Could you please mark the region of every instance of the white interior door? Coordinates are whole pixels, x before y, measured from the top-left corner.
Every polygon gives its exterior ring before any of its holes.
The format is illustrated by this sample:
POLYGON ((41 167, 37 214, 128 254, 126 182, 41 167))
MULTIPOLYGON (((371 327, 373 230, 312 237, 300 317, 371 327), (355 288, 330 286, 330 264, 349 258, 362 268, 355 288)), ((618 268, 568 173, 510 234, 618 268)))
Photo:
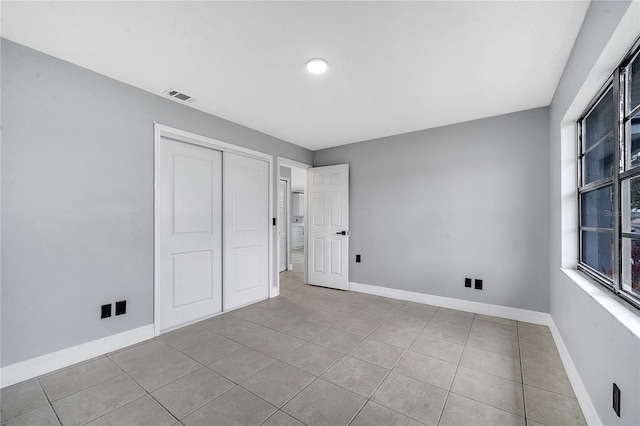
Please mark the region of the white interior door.
POLYGON ((308 169, 307 197, 307 212, 306 225, 308 241, 307 252, 307 283, 316 285, 346 290, 348 286, 349 226, 349 164, 312 168, 308 169))
POLYGON ((278 193, 278 227, 279 249, 279 272, 287 271, 288 259, 288 249, 287 244, 288 236, 287 227, 288 219, 287 221, 288 182, 284 179, 279 180, 278 193))
POLYGON ((160 144, 161 155, 159 175, 160 185, 158 194, 160 253, 160 305, 159 327, 160 333, 222 311, 222 213, 221 209, 222 191, 222 152, 166 138, 162 138, 160 144))
POLYGON ((224 165, 223 217, 224 225, 224 281, 223 298, 225 312, 269 297, 269 258, 268 235, 270 223, 269 206, 269 166, 266 161, 224 152, 224 165))

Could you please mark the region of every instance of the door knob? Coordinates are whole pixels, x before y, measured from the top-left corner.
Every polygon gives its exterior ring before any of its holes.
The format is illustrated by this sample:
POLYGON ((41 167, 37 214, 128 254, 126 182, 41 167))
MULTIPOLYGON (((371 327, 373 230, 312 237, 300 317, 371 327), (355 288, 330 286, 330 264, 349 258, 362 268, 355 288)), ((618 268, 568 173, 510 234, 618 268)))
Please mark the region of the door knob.
POLYGON ((346 235, 344 236, 348 235, 348 231, 342 231, 335 233, 338 235, 346 235))

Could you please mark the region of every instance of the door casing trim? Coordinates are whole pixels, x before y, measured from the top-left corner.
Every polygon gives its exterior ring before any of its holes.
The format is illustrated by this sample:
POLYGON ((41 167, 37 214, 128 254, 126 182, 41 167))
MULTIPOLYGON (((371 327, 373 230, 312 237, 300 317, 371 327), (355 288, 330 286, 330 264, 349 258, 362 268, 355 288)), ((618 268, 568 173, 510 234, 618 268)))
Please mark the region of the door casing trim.
MULTIPOLYGON (((283 157, 277 155, 276 160, 276 176, 278 181, 282 178, 280 174, 280 166, 284 166, 289 168, 294 167, 307 170, 313 167, 312 165, 300 162, 283 157)), ((304 243, 305 265, 304 278, 304 282, 307 282, 306 254, 307 248, 307 236, 305 231, 304 243)), ((278 273, 275 281, 276 285, 273 289, 276 297, 279 293, 280 287, 280 274, 278 273)), ((305 179, 304 189, 306 194, 306 181, 305 179)), ((290 233, 290 226, 289 228, 289 235, 290 233)))

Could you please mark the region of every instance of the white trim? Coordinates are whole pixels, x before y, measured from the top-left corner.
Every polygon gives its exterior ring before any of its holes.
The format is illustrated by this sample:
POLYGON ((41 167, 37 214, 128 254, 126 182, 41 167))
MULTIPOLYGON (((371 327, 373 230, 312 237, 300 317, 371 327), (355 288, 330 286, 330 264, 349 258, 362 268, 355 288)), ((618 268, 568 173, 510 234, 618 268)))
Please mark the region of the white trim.
POLYGON ((137 328, 64 349, 59 351, 40 356, 0 368, 1 385, 2 388, 84 361, 150 339, 154 337, 154 326, 150 324, 145 326, 137 328))
POLYGON ((267 161, 272 162, 273 158, 272 155, 239 146, 201 135, 182 130, 158 123, 154 121, 154 133, 157 141, 160 136, 171 137, 175 139, 189 143, 201 144, 205 146, 223 151, 232 151, 236 153, 241 153, 263 158, 267 161))
POLYGON ((601 425, 603 424, 598 415, 594 405, 590 398, 575 366, 567 348, 553 319, 551 319, 549 326, 550 330, 559 353, 566 373, 581 408, 586 421, 588 425, 601 425))
POLYGON ((312 168, 312 165, 304 163, 289 159, 284 157, 278 156, 277 158, 278 162, 278 166, 286 166, 290 168, 293 167, 304 169, 312 168))
POLYGON ((427 304, 469 312, 542 325, 549 325, 552 320, 550 314, 542 312, 528 310, 483 303, 408 291, 351 282, 349 284, 349 290, 359 292, 419 303, 427 304))
MULTIPOLYGON (((157 225, 159 212, 158 197, 160 189, 160 177, 158 165, 160 164, 160 148, 161 138, 164 137, 213 149, 224 152, 229 152, 256 157, 268 163, 269 175, 268 197, 269 201, 269 224, 273 217, 277 217, 274 213, 274 168, 273 155, 264 153, 207 137, 154 122, 154 325, 154 336, 160 335, 160 301, 158 296, 160 292, 160 237, 157 225)), ((268 274, 269 297, 273 297, 276 292, 273 288, 274 252, 273 248, 274 240, 273 230, 268 231, 268 261, 269 265, 268 274)))
POLYGON ((463 300, 420 293, 351 282, 348 290, 397 299, 427 304, 470 312, 537 324, 544 325, 549 327, 563 364, 566 373, 586 420, 589 425, 601 425, 602 423, 582 381, 559 331, 550 314, 546 313, 477 302, 463 300))
POLYGON ((582 272, 574 269, 560 269, 564 274, 583 291, 597 303, 632 334, 636 337, 640 339, 640 317, 637 310, 610 291, 606 289, 582 272))
MULTIPOLYGON (((277 170, 276 173, 278 180, 281 179, 280 171, 280 167, 284 166, 288 168, 294 167, 306 170, 312 168, 312 165, 300 162, 283 157, 277 155, 276 160, 276 166, 277 170)), ((270 288, 273 292, 271 297, 279 296, 280 282, 280 273, 278 273, 276 277, 276 287, 270 288)), ((291 250, 291 241, 290 239, 291 235, 290 217, 291 215, 289 210, 287 219, 288 223, 288 245, 289 254, 291 250)), ((307 245, 306 236, 307 233, 305 231, 304 248, 304 254, 306 260, 306 249, 307 245)), ((305 266, 304 282, 307 282, 307 271, 305 266)), ((288 270, 293 270, 293 265, 291 262, 288 266, 288 270)), ((291 199, 289 199, 288 208, 290 208, 291 203, 291 199)), ((306 195, 306 179, 305 181, 304 189, 306 195)), ((291 182, 290 182, 289 189, 291 194, 291 182)), ((279 271, 279 264, 278 269, 279 271)))
MULTIPOLYGON (((272 225, 272 218, 277 217, 276 210, 276 205, 274 202, 274 193, 277 193, 277 186, 274 186, 274 166, 273 155, 262 154, 267 160, 268 164, 269 178, 268 195, 270 215, 268 219, 269 224, 272 225)), ((268 245, 269 249, 268 254, 268 298, 275 297, 274 286, 274 269, 279 268, 274 264, 276 260, 274 252, 274 246, 275 238, 273 229, 268 234, 268 245)), ((277 226, 271 226, 271 228, 275 228, 277 232, 277 226)))
MULTIPOLYGON (((290 193, 291 195, 290 178, 280 176, 278 165, 278 200, 279 198, 279 181, 285 181, 286 215, 285 221, 286 237, 285 271, 289 270, 289 262, 291 255, 291 227, 290 223, 291 211, 290 212, 291 204, 291 200, 290 193)), ((282 255, 280 251, 279 228, 282 218, 279 217, 279 206, 276 204, 277 220, 276 233, 278 242, 276 250, 277 254, 277 270, 279 276, 280 270, 280 259, 282 255)), ((278 281, 276 284, 279 285, 278 281)))

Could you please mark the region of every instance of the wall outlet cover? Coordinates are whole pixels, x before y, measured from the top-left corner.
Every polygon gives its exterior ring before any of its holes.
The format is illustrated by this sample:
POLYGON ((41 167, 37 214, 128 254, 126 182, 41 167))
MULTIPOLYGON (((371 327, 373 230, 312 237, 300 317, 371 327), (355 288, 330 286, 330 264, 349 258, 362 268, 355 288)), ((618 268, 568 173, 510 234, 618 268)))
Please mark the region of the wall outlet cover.
POLYGON ((483 280, 481 279, 475 279, 475 289, 482 290, 483 288, 483 280))
POLYGON ((619 388, 616 383, 613 383, 613 408, 618 417, 620 417, 620 404, 621 392, 619 388))
POLYGON ((120 301, 116 302, 115 313, 116 316, 121 315, 126 313, 126 300, 122 301, 120 301))
POLYGON ((470 288, 472 287, 472 279, 470 278, 465 278, 465 287, 470 288))
POLYGON ((101 306, 101 319, 108 318, 106 317, 111 317, 112 305, 110 304, 106 304, 101 306))

